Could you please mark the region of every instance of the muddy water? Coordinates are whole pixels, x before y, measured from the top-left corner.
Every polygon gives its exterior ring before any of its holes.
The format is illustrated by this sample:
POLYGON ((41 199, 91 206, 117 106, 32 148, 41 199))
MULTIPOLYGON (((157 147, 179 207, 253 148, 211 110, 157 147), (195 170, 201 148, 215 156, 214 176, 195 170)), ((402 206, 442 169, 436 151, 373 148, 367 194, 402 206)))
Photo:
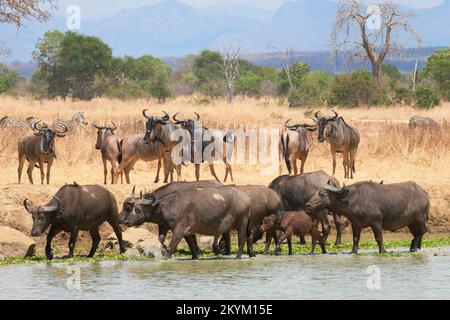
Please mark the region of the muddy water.
POLYGON ((0 299, 326 299, 450 299, 450 256, 425 256, 388 257, 356 256, 342 255, 277 257, 260 257, 238 261, 233 259, 150 261, 132 261, 65 264, 67 263, 16 265, 0 267, 0 299))

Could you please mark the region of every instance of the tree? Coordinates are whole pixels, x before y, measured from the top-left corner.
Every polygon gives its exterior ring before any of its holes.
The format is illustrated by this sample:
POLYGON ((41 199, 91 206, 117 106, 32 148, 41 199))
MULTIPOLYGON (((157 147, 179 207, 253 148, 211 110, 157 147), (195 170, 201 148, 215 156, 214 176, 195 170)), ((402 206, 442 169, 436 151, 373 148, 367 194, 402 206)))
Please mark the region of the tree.
POLYGON ((218 52, 204 50, 199 55, 194 58, 193 67, 193 72, 196 78, 197 78, 198 90, 202 93, 210 97, 215 97, 220 96, 223 92, 223 74, 221 69, 217 67, 217 64, 223 64, 223 59, 222 55, 218 52))
POLYGON ((21 78, 19 74, 16 70, 11 69, 7 67, 2 64, 0 64, 0 94, 10 92, 20 79, 21 78))
POLYGON ((303 62, 298 62, 289 65, 288 67, 283 67, 279 74, 278 80, 279 84, 279 94, 284 95, 296 90, 302 81, 302 80, 310 71, 310 67, 307 63, 303 62))
POLYGON ((99 39, 95 37, 86 36, 72 32, 68 32, 64 34, 58 31, 53 31, 46 33, 36 46, 37 50, 33 53, 33 57, 39 66, 39 78, 45 80, 47 84, 48 96, 52 98, 59 96, 65 98, 70 95, 74 99, 89 100, 100 94, 99 90, 103 84, 102 80, 107 74, 110 67, 112 56, 111 49, 99 39))
POLYGON ((331 36, 331 41, 335 51, 344 50, 347 55, 347 59, 361 61, 369 60, 372 67, 372 74, 378 86, 381 86, 381 68, 388 54, 393 48, 400 47, 399 36, 402 32, 402 38, 407 38, 406 36, 413 36, 417 43, 421 42, 410 22, 411 15, 400 10, 398 5, 391 3, 381 3, 377 5, 367 7, 359 0, 340 0, 341 6, 337 13, 336 19, 331 36))
POLYGON ((221 62, 215 61, 214 62, 222 71, 226 82, 227 88, 227 103, 232 105, 234 94, 234 83, 236 79, 239 75, 240 69, 240 51, 241 51, 240 47, 234 48, 230 47, 225 49, 222 56, 223 58, 221 62))
POLYGON ((9 0, 7 1, 1 1, 0 6, 0 23, 13 24, 18 28, 22 27, 24 23, 24 20, 34 19, 40 22, 44 22, 48 20, 52 13, 56 8, 56 0, 9 0))
POLYGON ((436 50, 433 54, 428 57, 427 63, 424 70, 424 75, 430 78, 436 82, 440 92, 443 95, 448 99, 450 99, 450 47, 445 49, 440 49, 436 50))
MULTIPOLYGON (((69 88, 64 70, 61 66, 62 62, 61 50, 65 34, 57 30, 53 30, 45 33, 43 38, 39 40, 36 46, 36 50, 32 52, 33 60, 39 65, 39 69, 33 77, 33 81, 36 85, 45 81, 46 85, 47 97, 52 98, 61 97, 65 99, 69 94, 69 88)), ((42 84, 38 86, 42 88, 42 84)))

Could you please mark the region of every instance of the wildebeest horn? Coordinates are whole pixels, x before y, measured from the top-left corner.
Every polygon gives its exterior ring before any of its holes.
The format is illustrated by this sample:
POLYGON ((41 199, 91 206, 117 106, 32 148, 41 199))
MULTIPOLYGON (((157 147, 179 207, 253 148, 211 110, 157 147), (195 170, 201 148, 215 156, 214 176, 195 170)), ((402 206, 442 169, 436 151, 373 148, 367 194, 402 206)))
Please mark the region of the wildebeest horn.
POLYGON ((315 118, 318 119, 319 117, 320 110, 319 112, 318 110, 315 114, 315 118))
POLYGON ((197 120, 195 121, 199 121, 200 119, 200 115, 196 112, 193 113, 197 116, 197 120))
POLYGON ((168 113, 164 111, 161 111, 165 114, 164 115, 161 119, 164 121, 166 121, 170 120, 170 117, 168 113))
POLYGON ((179 122, 178 118, 177 120, 177 115, 180 113, 178 112, 173 115, 173 119, 174 121, 179 122))
POLYGON ((132 190, 132 192, 131 197, 134 198, 135 194, 135 192, 136 186, 134 186, 132 190))
POLYGON ((287 120, 284 125, 285 125, 286 129, 287 128, 291 127, 287 125, 289 124, 288 123, 293 119, 291 118, 287 120))
POLYGON ((116 124, 112 121, 111 122, 113 126, 113 128, 109 128, 113 131, 117 130, 117 128, 116 124))
POLYGON ((107 129, 104 127, 98 126, 97 124, 93 122, 92 124, 96 129, 100 130, 103 129, 107 129))
POLYGON ((38 131, 38 132, 42 132, 44 130, 37 128, 37 126, 40 122, 41 124, 41 121, 36 121, 36 122, 32 124, 32 129, 38 131))
POLYGON ((328 116, 327 121, 333 120, 336 120, 338 117, 339 116, 338 113, 333 110, 331 111, 335 114, 333 117, 329 117, 328 116))
POLYGON ((23 202, 23 204, 25 208, 27 211, 27 212, 32 213, 32 208, 30 204, 28 203, 28 199, 25 199, 23 202))
POLYGON ((148 110, 149 109, 145 109, 145 111, 144 109, 142 113, 145 118, 150 119, 152 118, 148 116, 147 117, 146 113, 148 110))

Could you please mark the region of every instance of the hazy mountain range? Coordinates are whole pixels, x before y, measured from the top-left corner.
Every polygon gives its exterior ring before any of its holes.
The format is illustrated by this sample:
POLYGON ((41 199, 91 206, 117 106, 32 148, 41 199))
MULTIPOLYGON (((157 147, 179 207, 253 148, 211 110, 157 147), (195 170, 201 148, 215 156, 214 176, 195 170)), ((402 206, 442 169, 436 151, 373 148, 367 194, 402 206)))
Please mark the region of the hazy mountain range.
MULTIPOLYGON (((238 42, 247 53, 273 51, 273 47, 282 48, 293 47, 299 51, 324 51, 328 49, 329 36, 338 6, 336 2, 325 0, 313 0, 287 1, 278 9, 264 9, 246 5, 229 5, 201 8, 197 8, 171 0, 135 9, 126 9, 108 17, 83 19, 80 32, 85 34, 98 36, 110 46, 115 56, 149 54, 161 57, 177 57, 207 49, 221 49, 228 44, 238 42)), ((53 29, 67 30, 65 17, 55 16, 49 22, 42 24, 31 22, 24 28, 18 31, 11 25, 0 25, 1 40, 13 53, 3 61, 29 61, 36 42, 47 31, 53 29)), ((425 47, 450 46, 450 0, 446 0, 443 4, 437 7, 426 9, 405 9, 415 14, 414 23, 423 37, 425 47)))

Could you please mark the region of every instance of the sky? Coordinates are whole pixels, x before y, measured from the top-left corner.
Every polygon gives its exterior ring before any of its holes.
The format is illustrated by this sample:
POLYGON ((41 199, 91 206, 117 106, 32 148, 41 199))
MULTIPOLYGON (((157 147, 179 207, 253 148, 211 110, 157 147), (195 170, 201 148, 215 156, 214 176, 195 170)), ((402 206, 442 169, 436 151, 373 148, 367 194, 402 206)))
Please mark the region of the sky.
MULTIPOLYGON (((127 8, 137 8, 143 6, 160 2, 164 0, 134 0, 130 1, 122 0, 59 0, 60 13, 64 14, 68 6, 73 5, 78 5, 81 9, 84 15, 88 17, 102 17, 111 15, 127 8)), ((178 1, 192 6, 199 7, 218 6, 222 5, 239 4, 251 5, 262 8, 271 9, 275 9, 281 6, 286 0, 176 0, 178 1)), ((444 0, 395 0, 393 1, 405 6, 418 8, 431 7, 441 4, 444 0)), ((367 2, 375 3, 380 0, 368 0, 367 2)), ((315 0, 299 0, 302 1, 317 1, 315 0)))

